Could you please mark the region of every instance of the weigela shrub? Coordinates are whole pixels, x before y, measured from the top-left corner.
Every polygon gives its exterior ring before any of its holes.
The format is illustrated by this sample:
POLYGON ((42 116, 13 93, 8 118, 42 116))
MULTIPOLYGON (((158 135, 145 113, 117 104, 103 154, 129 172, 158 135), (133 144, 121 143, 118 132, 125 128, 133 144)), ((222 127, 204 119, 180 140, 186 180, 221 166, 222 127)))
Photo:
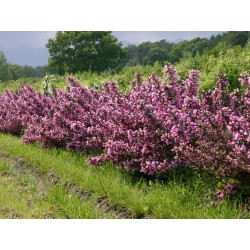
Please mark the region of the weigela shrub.
POLYGON ((204 170, 212 173, 230 177, 250 177, 250 81, 249 73, 246 72, 240 76, 239 80, 242 86, 241 90, 236 89, 230 94, 228 90, 229 84, 224 75, 219 75, 217 86, 212 90, 199 93, 199 86, 200 72, 196 70, 191 71, 184 81, 180 79, 175 68, 171 65, 167 65, 164 70, 167 79, 157 78, 153 73, 149 75, 147 82, 143 82, 141 77, 137 74, 132 82, 130 90, 125 94, 120 91, 116 82, 104 82, 101 88, 92 89, 84 87, 73 76, 66 79, 69 84, 66 91, 60 90, 53 90, 53 95, 45 95, 37 92, 30 86, 22 87, 17 95, 8 90, 4 95, 0 95, 0 131, 16 134, 22 133, 24 142, 29 143, 37 140, 45 147, 57 146, 80 151, 95 153, 96 157, 91 157, 87 160, 93 164, 98 165, 105 161, 112 161, 128 170, 140 171, 148 175, 159 175, 179 166, 186 166, 204 170))

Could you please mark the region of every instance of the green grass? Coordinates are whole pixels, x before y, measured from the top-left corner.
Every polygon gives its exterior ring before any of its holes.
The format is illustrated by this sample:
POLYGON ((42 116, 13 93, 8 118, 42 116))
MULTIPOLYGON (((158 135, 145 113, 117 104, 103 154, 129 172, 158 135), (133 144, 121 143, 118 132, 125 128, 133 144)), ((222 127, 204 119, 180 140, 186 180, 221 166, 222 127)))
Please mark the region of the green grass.
MULTIPOLYGON (((111 209, 106 217, 117 217, 114 211, 121 209, 121 216, 132 218, 212 218, 250 218, 250 214, 239 206, 240 200, 240 196, 234 200, 226 200, 221 204, 215 207, 211 206, 211 198, 214 191, 210 182, 203 179, 198 173, 194 172, 188 176, 188 172, 184 175, 179 174, 165 180, 149 180, 132 174, 115 167, 109 163, 97 168, 86 164, 86 156, 76 153, 69 152, 65 150, 54 149, 46 150, 42 149, 36 144, 28 145, 22 144, 21 139, 10 135, 0 134, 0 152, 4 153, 8 157, 21 159, 30 168, 43 174, 55 178, 55 184, 47 192, 49 204, 54 204, 61 209, 57 215, 66 218, 88 218, 92 216, 88 211, 82 212, 81 204, 70 187, 76 190, 81 190, 85 192, 90 193, 94 200, 98 200, 98 197, 104 197, 107 201, 108 205, 111 209)), ((89 200, 90 205, 96 203, 89 200)), ((99 213, 94 213, 98 217, 99 213)), ((99 207, 95 205, 95 209, 99 207)))
POLYGON ((105 214, 102 208, 98 208, 96 205, 96 198, 92 197, 87 199, 82 199, 76 196, 73 190, 68 190, 63 184, 59 183, 52 185, 51 181, 48 177, 44 176, 42 178, 38 176, 26 169, 20 170, 20 166, 13 164, 11 160, 0 158, 0 218, 105 218, 113 218, 114 216, 110 213, 105 214))

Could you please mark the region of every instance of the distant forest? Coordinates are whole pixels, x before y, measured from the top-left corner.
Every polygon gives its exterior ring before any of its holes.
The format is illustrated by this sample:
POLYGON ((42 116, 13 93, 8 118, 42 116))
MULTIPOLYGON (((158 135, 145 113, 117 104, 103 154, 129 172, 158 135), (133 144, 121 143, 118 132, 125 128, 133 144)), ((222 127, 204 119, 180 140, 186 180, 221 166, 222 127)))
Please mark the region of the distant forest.
POLYGON ((184 40, 178 43, 171 43, 166 40, 163 40, 155 42, 144 42, 138 45, 128 45, 125 49, 127 56, 121 60, 118 67, 141 65, 153 65, 157 61, 162 64, 167 61, 173 64, 177 63, 184 57, 192 56, 201 55, 205 53, 210 54, 217 54, 222 50, 226 50, 231 48, 235 46, 239 46, 244 47, 247 43, 249 39, 250 35, 250 31, 232 31, 228 32, 214 36, 213 35, 210 39, 206 38, 202 38, 198 37, 191 40, 184 40))
MULTIPOLYGON (((153 65, 156 61, 163 65, 169 62, 175 64, 179 62, 184 58, 207 54, 217 56, 221 51, 225 51, 236 46, 245 47, 250 40, 250 31, 231 31, 208 38, 202 38, 198 37, 191 40, 184 40, 178 43, 171 43, 166 40, 162 40, 155 42, 144 42, 138 45, 131 44, 124 48, 124 57, 120 59, 116 67, 111 70, 113 71, 119 72, 122 68, 139 65, 153 65)), ((37 77, 42 77, 46 75, 46 72, 53 74, 54 72, 46 66, 32 67, 27 65, 23 66, 15 64, 8 63, 4 53, 0 50, 0 80, 4 81, 9 80, 16 80, 20 78, 37 77)))

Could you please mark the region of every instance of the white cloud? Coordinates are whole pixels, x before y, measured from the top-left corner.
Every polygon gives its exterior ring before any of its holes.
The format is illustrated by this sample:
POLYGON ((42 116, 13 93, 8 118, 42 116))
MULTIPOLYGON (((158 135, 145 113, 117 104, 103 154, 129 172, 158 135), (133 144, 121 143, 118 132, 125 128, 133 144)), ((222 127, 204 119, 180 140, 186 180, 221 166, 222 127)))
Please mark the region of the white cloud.
POLYGON ((24 46, 22 45, 33 47, 33 48, 40 47, 44 47, 47 42, 48 39, 54 37, 56 32, 48 31, 50 32, 44 31, 16 31, 1 31, 0 34, 0 48, 8 48, 20 46, 24 46))
POLYGON ((123 41, 136 44, 141 43, 147 41, 152 41, 152 42, 161 40, 165 39, 170 42, 179 42, 179 41, 184 39, 188 40, 192 39, 196 37, 205 37, 209 38, 210 37, 214 34, 215 35, 223 32, 217 31, 167 31, 116 31, 112 33, 120 40, 123 41))

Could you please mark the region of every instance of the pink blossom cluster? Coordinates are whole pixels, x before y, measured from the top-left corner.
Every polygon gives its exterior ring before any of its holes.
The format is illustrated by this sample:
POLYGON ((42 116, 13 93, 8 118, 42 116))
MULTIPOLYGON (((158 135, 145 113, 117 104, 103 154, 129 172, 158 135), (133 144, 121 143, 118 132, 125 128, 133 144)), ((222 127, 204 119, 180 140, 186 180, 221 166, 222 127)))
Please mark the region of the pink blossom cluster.
POLYGON ((219 190, 217 193, 217 197, 221 200, 223 200, 224 199, 226 195, 233 195, 237 193, 237 192, 236 188, 235 190, 233 184, 229 182, 230 183, 227 183, 223 189, 224 190, 219 190))
POLYGON ((250 175, 250 96, 249 73, 244 73, 239 80, 242 84, 245 94, 237 89, 230 94, 227 90, 229 84, 223 75, 219 75, 218 82, 216 88, 210 91, 202 92, 199 96, 199 86, 200 72, 196 70, 191 71, 184 81, 180 79, 175 68, 171 65, 167 65, 164 70, 167 79, 157 78, 152 72, 149 76, 147 82, 143 82, 141 77, 137 74, 132 82, 130 91, 124 94, 120 91, 116 82, 107 82, 97 89, 91 89, 81 86, 79 81, 70 76, 66 80, 69 84, 66 91, 54 89, 53 95, 47 95, 36 92, 31 86, 22 87, 17 95, 8 90, 4 95, 0 95, 0 131, 23 135, 23 140, 26 144, 37 140, 44 147, 63 147, 82 152, 90 152, 97 155, 88 159, 90 163, 97 165, 110 160, 128 170, 137 170, 149 175, 156 175, 164 173, 176 167, 181 166, 193 167, 225 176, 234 176, 250 175))
MULTIPOLYGON (((240 95, 238 88, 229 94, 226 90, 229 84, 225 78, 220 74, 217 87, 212 91, 202 93, 197 112, 198 115, 195 121, 195 129, 190 128, 191 123, 186 123, 189 130, 190 141, 182 141, 184 142, 183 146, 179 150, 189 164, 198 168, 202 168, 210 172, 215 173, 215 172, 225 176, 235 176, 243 174, 249 174, 250 170, 250 107, 249 103, 250 99, 249 90, 247 90, 244 96, 240 95)), ((191 115, 191 109, 187 114, 191 115)))
POLYGON ((3 132, 16 134, 20 134, 22 127, 21 121, 18 116, 19 110, 18 104, 19 96, 14 93, 11 91, 7 91, 6 90, 5 95, 0 95, 0 131, 3 132))

